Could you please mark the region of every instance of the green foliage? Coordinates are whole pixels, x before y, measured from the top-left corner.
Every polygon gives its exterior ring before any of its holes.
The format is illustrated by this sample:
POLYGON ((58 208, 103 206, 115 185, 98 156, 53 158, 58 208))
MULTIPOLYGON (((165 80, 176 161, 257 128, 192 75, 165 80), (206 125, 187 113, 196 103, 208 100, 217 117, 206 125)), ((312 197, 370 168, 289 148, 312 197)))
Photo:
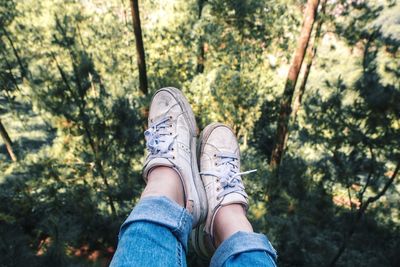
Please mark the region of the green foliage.
MULTIPOLYGON (((200 129, 215 120, 231 125, 242 143, 242 169, 258 169, 257 173, 244 177, 250 200, 249 217, 256 231, 266 233, 278 251, 280 266, 327 266, 345 241, 347 246, 335 266, 398 266, 400 245, 399 178, 395 179, 383 196, 371 204, 358 222, 356 215, 361 205, 381 191, 393 173, 400 156, 400 116, 399 5, 393 1, 350 1, 328 2, 321 39, 296 121, 291 122, 287 149, 279 173, 271 173, 268 166, 275 135, 280 98, 302 21, 303 1, 182 1, 140 1, 150 92, 166 86, 175 86, 182 89, 192 105, 200 129), (354 225, 356 230, 347 242, 347 234, 354 225), (203 52, 203 71, 197 68, 203 52)), ((150 97, 140 95, 133 32, 128 1, 0 0, 0 116, 11 138, 19 160, 12 163, 4 146, 0 144, 0 261, 2 266, 102 266, 108 263, 116 246, 119 227, 138 199, 144 184, 141 174, 144 146, 142 133, 146 126, 146 115, 150 97)), ((190 250, 188 263, 192 266, 206 266, 190 250)))

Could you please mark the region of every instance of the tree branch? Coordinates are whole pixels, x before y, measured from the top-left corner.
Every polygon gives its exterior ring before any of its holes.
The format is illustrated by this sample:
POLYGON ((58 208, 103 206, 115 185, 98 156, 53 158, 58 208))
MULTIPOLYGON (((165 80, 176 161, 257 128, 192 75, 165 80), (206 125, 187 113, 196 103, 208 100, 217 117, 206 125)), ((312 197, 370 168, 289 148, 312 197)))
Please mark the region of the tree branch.
POLYGON ((384 186, 375 196, 371 197, 368 198, 366 202, 362 204, 356 214, 355 220, 349 230, 347 235, 344 240, 342 244, 335 255, 332 259, 329 265, 331 267, 335 266, 338 260, 345 250, 351 238, 355 231, 358 224, 362 218, 369 205, 377 201, 385 194, 388 189, 393 183, 396 178, 398 173, 400 169, 400 159, 392 175, 386 182, 384 186))
POLYGON ((14 54, 17 60, 18 64, 20 67, 21 75, 22 77, 26 77, 27 72, 24 66, 16 48, 14 45, 13 41, 12 41, 11 37, 7 31, 3 26, 2 29, 6 37, 10 44, 14 54))
POLYGON ((4 142, 4 143, 12 161, 16 162, 17 160, 17 158, 13 150, 13 145, 11 140, 5 128, 2 123, 1 118, 0 120, 0 134, 4 142))

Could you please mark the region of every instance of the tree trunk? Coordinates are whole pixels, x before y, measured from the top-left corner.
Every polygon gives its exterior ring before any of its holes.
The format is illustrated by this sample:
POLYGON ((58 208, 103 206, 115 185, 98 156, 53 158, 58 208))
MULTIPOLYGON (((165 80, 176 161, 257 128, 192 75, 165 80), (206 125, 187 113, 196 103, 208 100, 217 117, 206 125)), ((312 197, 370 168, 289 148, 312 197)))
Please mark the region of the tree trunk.
MULTIPOLYGON (((205 52, 205 47, 204 40, 203 36, 200 36, 198 46, 197 69, 196 67, 197 74, 198 73, 203 73, 204 71, 205 52)), ((202 15, 202 11, 206 1, 208 0, 198 0, 198 20, 200 20, 202 15)))
MULTIPOLYGON (((316 54, 320 39, 321 34, 321 30, 323 22, 323 16, 325 13, 326 0, 322 0, 321 3, 320 18, 318 19, 318 23, 316 28, 314 40, 312 42, 308 47, 306 62, 306 67, 303 76, 302 81, 297 94, 293 102, 293 109, 291 115, 290 123, 294 123, 296 120, 297 114, 300 107, 307 83, 311 68, 316 54)), ((286 131, 285 140, 283 149, 285 150, 289 136, 289 131, 286 131)))
POLYGON ((12 142, 7 132, 0 119, 0 134, 4 142, 4 143, 12 161, 16 162, 17 160, 17 158, 13 150, 12 146, 12 142))
POLYGON ((284 151, 285 136, 287 135, 289 119, 291 112, 291 105, 294 91, 307 48, 311 34, 317 11, 319 0, 308 0, 303 24, 295 53, 288 75, 280 105, 280 111, 277 126, 277 131, 275 139, 275 143, 272 152, 270 165, 273 170, 275 170, 279 167, 284 151))
POLYGON ((137 61, 139 72, 139 81, 140 85, 139 87, 141 91, 145 94, 149 93, 148 92, 148 87, 146 67, 144 47, 143 43, 141 26, 139 13, 139 9, 138 0, 130 0, 132 18, 135 37, 137 57, 137 61))
POLYGON ((122 10, 123 8, 124 19, 125 25, 128 26, 127 12, 126 12, 124 0, 121 0, 122 10))

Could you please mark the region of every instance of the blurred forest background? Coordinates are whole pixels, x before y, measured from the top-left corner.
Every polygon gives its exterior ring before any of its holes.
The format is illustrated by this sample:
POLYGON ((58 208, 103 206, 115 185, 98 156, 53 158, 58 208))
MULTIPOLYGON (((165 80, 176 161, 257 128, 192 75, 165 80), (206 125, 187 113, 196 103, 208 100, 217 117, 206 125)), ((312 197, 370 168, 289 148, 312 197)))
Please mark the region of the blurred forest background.
MULTIPOLYGON (((119 227, 137 201, 144 184, 141 173, 145 147, 143 138, 149 101, 153 92, 161 87, 172 86, 182 89, 193 106, 200 129, 216 120, 232 126, 241 143, 244 170, 258 168, 258 173, 243 178, 251 197, 249 215, 256 230, 267 234, 279 253, 279 266, 399 266, 400 262, 400 76, 400 4, 393 0, 264 0, 142 0, 138 5, 137 0, 0 0, 0 266, 106 266, 116 247, 119 227)), ((190 250, 188 260, 190 266, 206 266, 207 262, 200 260, 190 250)))

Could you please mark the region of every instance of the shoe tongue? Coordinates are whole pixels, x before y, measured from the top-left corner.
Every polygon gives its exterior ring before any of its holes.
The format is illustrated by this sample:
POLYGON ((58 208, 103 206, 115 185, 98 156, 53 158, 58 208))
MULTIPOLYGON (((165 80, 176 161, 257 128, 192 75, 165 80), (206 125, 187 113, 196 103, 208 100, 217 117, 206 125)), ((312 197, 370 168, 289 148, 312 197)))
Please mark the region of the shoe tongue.
POLYGON ((247 199, 241 194, 236 192, 232 192, 234 193, 227 194, 223 199, 221 202, 221 206, 225 206, 231 204, 241 204, 245 207, 246 211, 248 207, 247 199))
POLYGON ((174 164, 169 160, 165 158, 162 158, 159 157, 152 159, 145 163, 145 167, 143 170, 143 177, 146 182, 147 182, 147 177, 152 168, 163 166, 164 167, 169 167, 173 168, 174 166, 174 164))

